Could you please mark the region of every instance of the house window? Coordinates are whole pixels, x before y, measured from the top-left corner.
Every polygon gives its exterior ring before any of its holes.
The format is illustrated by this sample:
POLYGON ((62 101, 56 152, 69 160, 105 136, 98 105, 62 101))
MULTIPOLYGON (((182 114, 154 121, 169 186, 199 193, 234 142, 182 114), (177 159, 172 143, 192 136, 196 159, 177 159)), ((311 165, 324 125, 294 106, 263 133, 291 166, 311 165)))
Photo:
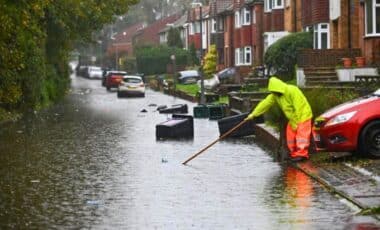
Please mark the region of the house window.
POLYGON ((218 18, 217 23, 217 27, 218 31, 224 31, 224 22, 223 18, 218 18))
POLYGON ((249 65, 251 65, 252 60, 251 56, 252 57, 251 47, 245 47, 244 50, 244 64, 249 65))
POLYGON ((329 39, 329 24, 325 23, 322 23, 314 25, 314 49, 326 49, 330 48, 329 39))
POLYGON ((366 31, 366 35, 380 35, 380 0, 366 0, 365 4, 365 19, 366 27, 365 25, 366 31))
POLYGON ((217 24, 215 19, 211 19, 211 31, 212 33, 216 33, 217 31, 217 24))
POLYGON ((240 18, 240 13, 241 12, 237 11, 235 13, 235 28, 240 28, 241 27, 240 18))
POLYGON ((283 1, 284 0, 273 0, 272 6, 273 4, 273 9, 283 9, 284 8, 283 1))
POLYGON ((235 65, 240 65, 240 50, 241 49, 237 48, 235 50, 235 65))
POLYGON ((264 11, 267 12, 271 12, 271 11, 273 7, 273 1, 275 0, 264 0, 264 11))
POLYGON ((244 25, 250 25, 251 21, 251 15, 249 10, 245 8, 243 8, 241 14, 242 18, 241 19, 241 23, 244 25))
POLYGON ((235 51, 235 64, 236 66, 245 65, 251 65, 252 61, 252 51, 251 47, 247 46, 248 47, 240 48, 236 48, 235 51))
POLYGON ((198 33, 200 33, 200 22, 194 22, 193 25, 193 34, 198 33))
POLYGON ((254 9, 252 11, 252 23, 255 24, 256 24, 256 13, 254 9))

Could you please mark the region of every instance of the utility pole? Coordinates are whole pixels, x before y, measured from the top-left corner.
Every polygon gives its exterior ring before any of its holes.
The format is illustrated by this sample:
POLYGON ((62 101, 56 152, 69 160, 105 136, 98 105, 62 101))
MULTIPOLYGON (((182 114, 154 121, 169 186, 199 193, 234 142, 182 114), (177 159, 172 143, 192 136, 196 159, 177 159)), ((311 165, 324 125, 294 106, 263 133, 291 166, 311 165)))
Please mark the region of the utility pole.
POLYGON ((200 4, 199 10, 200 10, 199 16, 200 15, 200 52, 200 62, 201 68, 200 68, 201 86, 201 91, 200 100, 200 104, 204 104, 206 103, 205 96, 204 80, 203 65, 204 65, 203 60, 203 33, 202 26, 203 28, 202 13, 202 3, 198 3, 200 4))

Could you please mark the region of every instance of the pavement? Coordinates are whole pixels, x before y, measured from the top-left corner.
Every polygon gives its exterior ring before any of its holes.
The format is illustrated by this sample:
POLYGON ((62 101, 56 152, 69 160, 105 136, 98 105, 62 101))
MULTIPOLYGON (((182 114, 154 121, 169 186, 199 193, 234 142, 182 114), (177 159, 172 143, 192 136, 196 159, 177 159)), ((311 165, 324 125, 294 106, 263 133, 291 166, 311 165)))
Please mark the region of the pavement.
MULTIPOLYGON (((291 163, 292 165, 323 185, 332 192, 340 196, 363 210, 351 219, 353 220, 347 225, 346 229, 380 229, 380 216, 379 212, 380 206, 380 159, 375 159, 359 158, 354 156, 350 153, 312 153, 309 161, 297 163, 291 163), (370 214, 374 209, 377 214, 370 214)), ((279 133, 275 130, 263 124, 257 124, 255 131, 255 139, 271 152, 279 161, 286 160, 283 153, 281 155, 279 133)))

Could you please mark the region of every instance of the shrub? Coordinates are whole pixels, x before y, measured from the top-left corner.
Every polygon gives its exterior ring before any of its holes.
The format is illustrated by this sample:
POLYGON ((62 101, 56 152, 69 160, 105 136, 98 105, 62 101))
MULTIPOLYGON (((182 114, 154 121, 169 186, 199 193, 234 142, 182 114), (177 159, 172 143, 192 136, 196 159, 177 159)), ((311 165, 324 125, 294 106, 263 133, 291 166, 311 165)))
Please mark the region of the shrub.
POLYGON ((309 32, 298 32, 286 36, 280 39, 269 47, 264 56, 264 62, 270 72, 278 75, 282 79, 286 81, 294 78, 295 72, 294 67, 297 62, 297 54, 298 50, 306 48, 312 48, 312 34, 309 32))
POLYGON ((136 50, 136 58, 137 68, 138 72, 141 72, 147 75, 155 74, 159 74, 166 73, 167 69, 166 70, 167 65, 172 63, 170 56, 174 54, 176 57, 176 65, 187 65, 187 55, 188 57, 187 51, 182 49, 169 47, 165 46, 145 46, 143 47, 138 47, 136 50))
POLYGON ((211 45, 208 52, 205 56, 204 59, 204 63, 203 70, 206 78, 208 78, 212 77, 212 74, 216 73, 217 55, 216 45, 211 45))

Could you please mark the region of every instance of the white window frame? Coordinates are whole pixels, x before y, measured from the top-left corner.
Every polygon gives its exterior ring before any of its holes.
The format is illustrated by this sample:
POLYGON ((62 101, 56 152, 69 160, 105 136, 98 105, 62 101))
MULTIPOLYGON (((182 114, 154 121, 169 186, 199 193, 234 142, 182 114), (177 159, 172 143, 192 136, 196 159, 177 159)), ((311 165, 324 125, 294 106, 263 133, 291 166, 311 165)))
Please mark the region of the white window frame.
POLYGON ((271 12, 273 7, 273 0, 264 0, 264 12, 271 12))
POLYGON ((366 0, 365 3, 365 32, 366 36, 380 36, 380 27, 378 31, 376 29, 376 24, 380 22, 377 22, 376 19, 380 18, 380 16, 377 17, 376 13, 376 9, 380 9, 380 3, 377 3, 377 0, 366 0), (372 9, 372 18, 371 16, 372 22, 372 32, 368 32, 368 20, 369 22, 368 13, 368 5, 370 2, 372 6, 371 11, 372 9))
POLYGON ((330 37, 329 24, 327 23, 320 23, 314 25, 313 44, 314 49, 322 49, 322 34, 326 34, 327 41, 326 42, 327 46, 326 49, 329 49, 330 47, 330 37), (326 26, 325 27, 325 28, 322 27, 326 26), (316 39, 317 37, 317 41, 316 39))
POLYGON ((213 17, 211 20, 211 33, 216 33, 217 31, 217 24, 215 19, 213 17))
POLYGON ((241 14, 240 12, 241 18, 241 24, 244 25, 250 25, 251 23, 251 13, 249 9, 244 8, 242 9, 241 10, 241 14))
POLYGON ((236 48, 235 51, 235 64, 236 66, 240 65, 240 48, 236 48))
POLYGON ((248 46, 244 47, 244 64, 247 65, 251 65, 252 63, 252 47, 248 46))
POLYGON ((240 15, 240 11, 236 11, 235 14, 235 28, 240 28, 241 26, 241 22, 240 19, 241 21, 240 15))
POLYGON ((252 63, 252 47, 250 46, 244 46, 246 47, 236 48, 235 51, 235 64, 236 66, 251 65, 252 63))
POLYGON ((189 35, 194 35, 194 23, 189 23, 189 35))
POLYGON ((283 9, 284 7, 284 0, 273 0, 272 5, 273 8, 271 9, 283 9))

